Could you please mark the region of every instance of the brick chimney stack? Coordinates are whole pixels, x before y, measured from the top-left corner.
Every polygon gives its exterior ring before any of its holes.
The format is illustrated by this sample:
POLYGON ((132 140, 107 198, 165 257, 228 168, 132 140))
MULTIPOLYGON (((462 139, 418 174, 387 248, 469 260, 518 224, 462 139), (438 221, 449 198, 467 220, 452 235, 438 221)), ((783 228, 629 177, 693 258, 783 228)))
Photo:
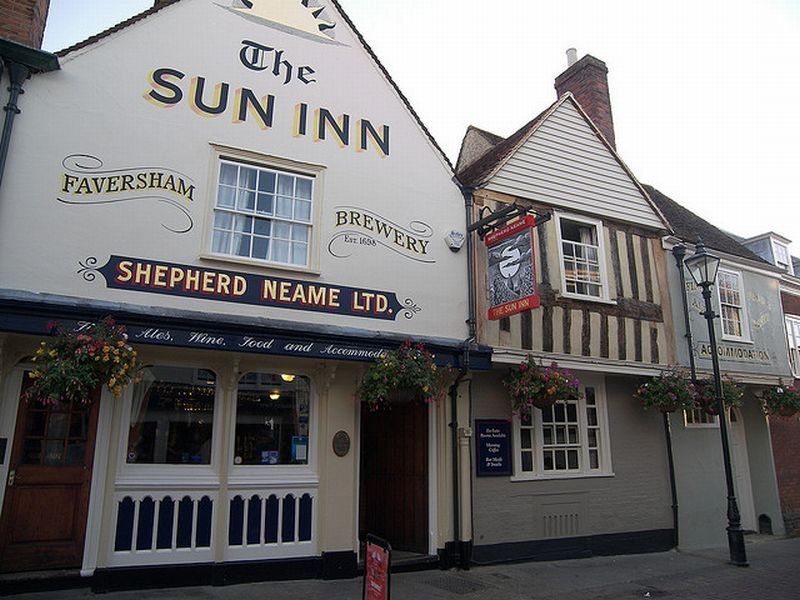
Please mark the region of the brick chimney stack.
POLYGON ((49 6, 49 0, 0 0, 0 38, 8 39, 37 49, 41 49, 43 37, 49 6))
POLYGON ((607 76, 608 70, 604 62, 590 55, 586 55, 575 63, 575 49, 567 50, 569 67, 555 79, 555 88, 559 98, 566 92, 571 92, 578 102, 612 147, 616 148, 613 122, 607 76))

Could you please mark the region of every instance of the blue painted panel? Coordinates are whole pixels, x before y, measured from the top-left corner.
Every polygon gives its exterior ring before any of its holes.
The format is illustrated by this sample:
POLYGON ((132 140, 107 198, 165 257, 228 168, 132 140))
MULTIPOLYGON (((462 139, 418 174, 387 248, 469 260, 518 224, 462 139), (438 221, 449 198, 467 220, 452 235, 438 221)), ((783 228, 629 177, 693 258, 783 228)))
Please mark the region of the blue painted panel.
POLYGON ((299 529, 299 541, 310 541, 312 536, 312 506, 313 500, 309 494, 305 494, 300 498, 299 529))
POLYGON ((115 536, 115 551, 129 551, 132 547, 132 539, 134 515, 134 502, 130 497, 126 497, 118 504, 118 512, 115 536))
POLYGON ((159 549, 166 549, 171 548, 173 529, 174 511, 175 503, 171 497, 167 496, 160 501, 160 505, 156 541, 156 547, 159 549))
POLYGON ((296 500, 293 494, 288 494, 283 501, 283 516, 281 528, 281 540, 284 542, 290 542, 295 540, 295 523, 296 500))
POLYGON ((265 543, 277 543, 278 539, 278 527, 279 499, 274 495, 270 495, 266 502, 265 519, 265 543))
POLYGON ((260 541, 260 525, 262 508, 261 510, 261 499, 258 495, 254 495, 249 499, 248 506, 247 531, 247 544, 258 544, 260 541))
POLYGON ((211 543, 212 513, 213 504, 211 500, 208 496, 204 496, 200 501, 198 505, 198 518, 196 538, 196 546, 205 548, 210 547, 211 543))
POLYGON ((178 515, 178 527, 176 543, 176 548, 187 548, 191 547, 191 542, 194 507, 192 499, 186 496, 179 502, 178 515))
POLYGON ((155 503, 152 498, 146 497, 140 503, 137 532, 137 537, 136 550, 147 550, 152 548, 153 538, 155 503))
POLYGON ((242 527, 244 516, 244 500, 239 496, 235 496, 230 503, 229 530, 229 546, 235 546, 242 545, 243 541, 242 536, 242 527))

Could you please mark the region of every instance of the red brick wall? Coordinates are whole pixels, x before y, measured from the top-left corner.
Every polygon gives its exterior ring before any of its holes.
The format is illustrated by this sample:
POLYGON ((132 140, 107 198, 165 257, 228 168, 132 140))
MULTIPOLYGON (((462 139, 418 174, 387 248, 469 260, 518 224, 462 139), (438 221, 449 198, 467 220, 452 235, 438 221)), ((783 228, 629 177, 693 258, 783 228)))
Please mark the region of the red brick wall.
POLYGON ((41 49, 42 40, 49 6, 49 0, 0 0, 0 37, 12 40, 25 45, 41 49))
POLYGON ((567 92, 571 92, 580 105, 607 140, 615 149, 615 139, 613 122, 607 76, 608 70, 604 62, 590 55, 586 55, 556 78, 555 87, 559 97, 567 92))
POLYGON ((772 442, 779 492, 787 533, 794 535, 800 535, 800 416, 784 417, 772 415, 769 417, 772 442))

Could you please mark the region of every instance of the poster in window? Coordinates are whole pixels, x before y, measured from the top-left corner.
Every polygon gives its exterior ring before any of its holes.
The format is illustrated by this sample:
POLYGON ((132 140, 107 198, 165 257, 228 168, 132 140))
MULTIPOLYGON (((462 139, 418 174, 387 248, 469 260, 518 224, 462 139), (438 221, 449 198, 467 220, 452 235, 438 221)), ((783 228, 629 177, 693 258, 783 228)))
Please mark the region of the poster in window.
POLYGON ((533 246, 533 229, 535 225, 535 219, 531 214, 488 234, 485 239, 487 250, 487 267, 488 319, 495 320, 535 308, 539 306, 539 298, 536 287, 535 266, 533 246))

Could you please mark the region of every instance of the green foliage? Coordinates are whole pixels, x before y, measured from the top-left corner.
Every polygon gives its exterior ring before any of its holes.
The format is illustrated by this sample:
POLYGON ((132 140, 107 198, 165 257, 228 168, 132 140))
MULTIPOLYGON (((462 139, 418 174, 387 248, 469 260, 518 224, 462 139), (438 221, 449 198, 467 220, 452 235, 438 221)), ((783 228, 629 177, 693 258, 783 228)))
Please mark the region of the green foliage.
POLYGON ((413 344, 408 339, 396 350, 387 352, 367 369, 358 388, 357 395, 360 400, 367 403, 371 411, 389 408, 392 401, 396 401, 405 396, 428 403, 438 401, 444 396, 445 390, 444 379, 447 375, 448 369, 439 369, 434 362, 434 355, 427 351, 422 344, 413 344))
MULTIPOLYGON (((717 410, 714 384, 712 380, 698 380, 695 384, 696 401, 700 407, 709 414, 717 415, 719 411, 717 410)), ((741 407, 744 390, 735 380, 727 375, 723 375, 721 380, 723 401, 726 407, 741 407)))
POLYGON ((120 397, 124 389, 136 376, 139 366, 135 350, 128 343, 124 326, 117 324, 110 316, 105 318, 77 332, 65 329, 56 323, 50 323, 50 331, 56 336, 49 342, 43 340, 33 359, 35 367, 31 374, 33 382, 24 395, 25 399, 47 404, 56 404, 63 400, 89 402, 93 391, 102 385, 106 385, 115 397, 120 397))
POLYGON ((517 413, 532 406, 540 408, 551 406, 558 400, 577 400, 580 396, 578 379, 567 370, 559 367, 555 361, 549 367, 545 367, 530 354, 520 365, 509 370, 503 381, 511 397, 512 410, 517 413))
POLYGON ((690 408, 695 400, 696 396, 695 386, 687 375, 678 369, 670 369, 661 372, 658 376, 651 377, 648 381, 639 386, 633 397, 640 402, 645 409, 654 408, 662 412, 672 412, 680 408, 690 408))
POLYGON ((791 416, 800 410, 800 392, 795 385, 791 385, 785 386, 781 384, 777 386, 771 386, 765 389, 761 395, 761 402, 763 411, 768 414, 779 414, 783 416, 791 416))

